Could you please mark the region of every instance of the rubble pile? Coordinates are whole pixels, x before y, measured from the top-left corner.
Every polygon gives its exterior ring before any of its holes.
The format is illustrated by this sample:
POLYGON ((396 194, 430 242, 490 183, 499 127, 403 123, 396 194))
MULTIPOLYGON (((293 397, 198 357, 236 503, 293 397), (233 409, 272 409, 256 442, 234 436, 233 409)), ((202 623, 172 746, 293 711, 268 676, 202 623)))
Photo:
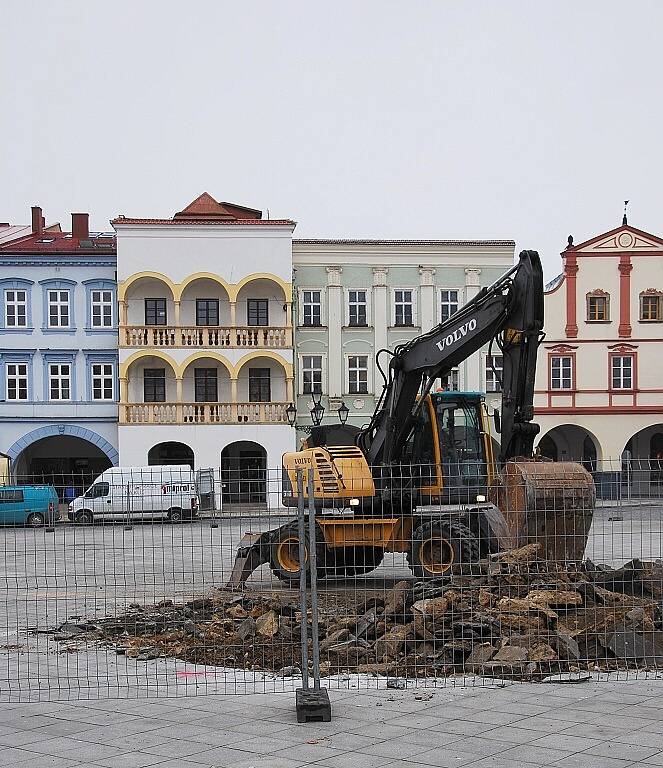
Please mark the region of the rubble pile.
MULTIPOLYGON (((321 670, 324 675, 352 672, 394 676, 435 677, 464 673, 526 679, 586 670, 647 669, 663 667, 663 562, 644 563, 635 559, 618 570, 587 562, 564 567, 541 559, 538 543, 496 555, 446 579, 421 582, 402 581, 385 590, 364 590, 357 600, 357 588, 345 592, 343 582, 327 583, 320 593, 319 621, 321 670)), ((301 665, 300 629, 302 620, 297 592, 231 592, 217 589, 211 596, 180 605, 166 600, 152 606, 133 605, 122 615, 59 627, 54 638, 70 646, 97 641, 139 661, 171 656, 188 662, 293 675, 301 665)))

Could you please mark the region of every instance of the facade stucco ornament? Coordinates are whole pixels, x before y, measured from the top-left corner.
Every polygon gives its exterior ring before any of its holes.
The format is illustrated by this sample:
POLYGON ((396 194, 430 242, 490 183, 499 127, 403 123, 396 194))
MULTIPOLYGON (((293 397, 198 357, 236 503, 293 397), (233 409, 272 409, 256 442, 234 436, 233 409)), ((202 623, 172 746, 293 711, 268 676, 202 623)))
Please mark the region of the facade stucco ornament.
POLYGON ((387 267, 373 267, 373 282, 375 286, 387 286, 387 277, 389 271, 387 267))
POLYGON ((434 278, 436 274, 436 269, 431 266, 419 266, 419 273, 421 277, 420 282, 422 286, 430 286, 434 285, 434 278))
POLYGON ((326 270, 328 277, 328 286, 341 287, 341 277, 343 270, 341 266, 337 265, 326 266, 326 270))
POLYGON ((353 401, 353 405, 355 409, 360 410, 364 408, 365 403, 364 399, 356 399, 353 401))
POLYGON ((474 267, 469 267, 464 270, 466 278, 466 286, 480 287, 480 281, 481 269, 474 267))

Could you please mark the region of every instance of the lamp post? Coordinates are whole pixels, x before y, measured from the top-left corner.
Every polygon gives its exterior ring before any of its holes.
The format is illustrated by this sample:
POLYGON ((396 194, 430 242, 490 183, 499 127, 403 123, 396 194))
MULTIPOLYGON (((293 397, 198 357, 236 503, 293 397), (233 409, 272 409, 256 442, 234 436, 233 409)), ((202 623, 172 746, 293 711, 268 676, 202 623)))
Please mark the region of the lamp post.
MULTIPOLYGON (((305 425, 299 425, 296 423, 297 415, 297 409, 295 403, 290 403, 285 410, 286 417, 289 425, 300 429, 305 432, 310 433, 312 429, 321 425, 325 414, 325 409, 321 402, 322 398, 322 391, 316 391, 311 394, 313 405, 309 412, 311 417, 312 427, 305 425)), ((341 424, 345 425, 349 415, 349 409, 343 400, 337 411, 338 418, 341 424)))

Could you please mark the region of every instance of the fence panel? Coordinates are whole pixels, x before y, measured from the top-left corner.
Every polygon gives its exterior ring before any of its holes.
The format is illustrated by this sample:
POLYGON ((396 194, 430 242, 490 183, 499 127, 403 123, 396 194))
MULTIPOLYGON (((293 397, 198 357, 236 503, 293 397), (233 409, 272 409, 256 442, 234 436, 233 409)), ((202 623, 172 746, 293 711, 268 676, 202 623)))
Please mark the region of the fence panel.
MULTIPOLYGON (((525 476, 514 479, 508 498, 493 495, 485 468, 464 463, 444 466, 445 485, 440 488, 436 467, 426 466, 373 470, 377 493, 356 503, 351 495, 335 506, 316 486, 317 524, 318 625, 321 669, 326 687, 401 685, 481 684, 496 678, 540 680, 552 675, 644 675, 663 666, 662 471, 658 461, 603 461, 601 470, 589 465, 597 496, 596 506, 573 496, 573 475, 563 473, 532 496, 525 476), (513 507, 505 516, 488 502, 492 499, 513 507)), ((16 485, 0 487, 0 541, 4 566, 0 580, 0 697, 12 700, 57 698, 136 697, 293 690, 301 684, 300 556, 296 509, 282 506, 283 493, 291 496, 281 470, 246 465, 191 472, 188 467, 113 470, 101 480, 84 476, 17 478, 16 485)), ((345 488, 358 485, 346 474, 345 488)))

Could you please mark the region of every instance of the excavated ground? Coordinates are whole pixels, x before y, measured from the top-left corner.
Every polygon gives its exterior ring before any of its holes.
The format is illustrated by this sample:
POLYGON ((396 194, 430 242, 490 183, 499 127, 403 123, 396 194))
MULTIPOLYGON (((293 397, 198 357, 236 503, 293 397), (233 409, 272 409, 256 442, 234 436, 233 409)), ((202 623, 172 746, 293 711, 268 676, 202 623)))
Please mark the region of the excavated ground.
MULTIPOLYGON (((555 673, 623 669, 653 669, 663 667, 663 563, 632 561, 618 570, 597 566, 588 561, 573 567, 564 567, 541 560, 537 544, 493 556, 444 580, 398 582, 393 588, 360 592, 328 588, 320 593, 319 626, 321 669, 323 675, 353 672, 392 676, 435 677, 467 673, 535 680, 555 673)), ((301 665, 299 593, 216 590, 208 596, 181 604, 165 601, 150 606, 133 604, 126 613, 79 623, 68 622, 49 632, 63 652, 101 644, 138 661, 169 656, 193 663, 271 672, 287 676, 297 674, 301 665)), ((307 620, 310 646, 310 610, 307 620)))

